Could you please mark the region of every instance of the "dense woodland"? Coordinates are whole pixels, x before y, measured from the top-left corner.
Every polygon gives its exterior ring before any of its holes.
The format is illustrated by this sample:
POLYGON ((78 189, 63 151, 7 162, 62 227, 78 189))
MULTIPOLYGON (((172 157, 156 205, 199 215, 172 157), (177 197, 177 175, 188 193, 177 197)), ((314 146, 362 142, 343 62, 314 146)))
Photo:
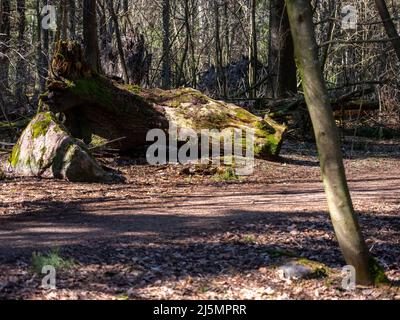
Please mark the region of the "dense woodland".
POLYGON ((348 297, 365 298, 366 293, 355 285, 371 287, 372 298, 398 299, 399 263, 398 167, 400 128, 400 3, 395 0, 103 0, 0 0, 0 178, 1 182, 0 225, 6 226, 5 232, 0 229, 0 247, 7 262, 0 262, 6 276, 0 276, 0 296, 32 298, 65 298, 65 291, 54 291, 52 295, 8 280, 11 266, 17 261, 23 270, 27 255, 36 270, 49 260, 65 272, 62 287, 74 298, 116 298, 116 292, 123 292, 125 298, 248 298, 242 291, 251 292, 250 298, 320 298, 345 298, 341 293, 351 290, 348 297), (150 131, 155 129, 169 134, 167 149, 173 150, 171 125, 177 126, 178 140, 174 150, 185 144, 213 144, 203 134, 203 130, 253 130, 251 145, 242 135, 239 140, 247 153, 227 161, 227 154, 211 153, 205 164, 177 163, 170 159, 155 166, 143 162, 150 131), (93 262, 94 258, 98 281, 109 286, 98 291, 85 284, 78 288, 70 281, 93 262), (29 220, 29 224, 41 226, 42 218, 49 224, 54 244, 45 243, 43 235, 28 232, 13 219, 13 215, 29 220), (254 174, 243 177, 235 171, 249 154, 253 150, 254 174), (353 287, 343 287, 339 273, 345 264, 356 274, 353 287), (87 215, 82 225, 82 242, 72 244, 71 228, 80 224, 82 211, 87 215), (4 248, 13 238, 12 233, 22 241, 16 253, 4 248), (281 277, 261 293, 256 284, 276 278, 276 268, 281 277), (93 257, 81 253, 103 245, 105 251, 93 257), (240 277, 241 289, 229 287, 231 274, 240 277), (121 282, 106 278, 115 263, 121 282), (201 263, 193 255, 193 246, 200 245, 201 263), (45 255, 36 250, 60 248, 45 255), (166 222, 158 224, 156 215, 162 215, 166 222), (28 246, 35 238, 42 246, 28 246), (180 224, 191 226, 181 234, 180 224), (23 213, 36 213, 38 221, 23 213), (63 260, 61 254, 80 261, 63 260), (52 209, 61 220, 48 215, 52 209), (64 213, 80 213, 65 219, 64 213), (323 214, 328 211, 331 218, 328 222, 323 214), (208 261, 215 261, 215 265, 207 269, 208 261), (191 135, 181 136, 185 130, 191 130, 191 135), (321 201, 322 187, 327 201, 321 201), (176 289, 178 280, 185 289, 176 289), (169 255, 174 261, 161 261, 169 255), (153 249, 154 242, 163 249, 153 249), (91 223, 99 228, 90 231, 91 223), (138 268, 136 277, 131 268, 138 268), (249 271, 247 280, 241 279, 249 271))
MULTIPOLYGON (((61 39, 72 39, 84 44, 85 25, 96 29, 99 35, 96 43, 88 43, 103 72, 111 77, 118 77, 129 83, 146 87, 178 88, 182 86, 196 88, 214 97, 229 99, 237 103, 245 99, 262 99, 298 97, 299 80, 297 79, 288 20, 284 14, 284 1, 205 1, 199 0, 177 1, 97 1, 95 5, 90 1, 11 1, 2 1, 1 14, 1 89, 2 117, 20 118, 31 115, 35 112, 39 94, 44 91, 49 62, 54 51, 54 43, 61 39), (49 31, 40 28, 41 14, 48 15, 48 11, 40 12, 45 5, 53 5, 57 7, 56 23, 49 31), (84 5, 90 11, 85 15, 84 5)), ((346 1, 357 8, 358 18, 356 29, 342 30, 342 1, 312 1, 313 15, 319 48, 319 55, 327 85, 333 98, 344 99, 365 100, 365 108, 379 108, 387 113, 387 117, 375 118, 377 126, 383 121, 394 127, 398 116, 395 106, 398 100, 398 60, 374 1, 346 1)), ((387 1, 388 17, 398 28, 398 6, 396 1, 387 1)), ((266 104, 260 103, 262 109, 266 104)))

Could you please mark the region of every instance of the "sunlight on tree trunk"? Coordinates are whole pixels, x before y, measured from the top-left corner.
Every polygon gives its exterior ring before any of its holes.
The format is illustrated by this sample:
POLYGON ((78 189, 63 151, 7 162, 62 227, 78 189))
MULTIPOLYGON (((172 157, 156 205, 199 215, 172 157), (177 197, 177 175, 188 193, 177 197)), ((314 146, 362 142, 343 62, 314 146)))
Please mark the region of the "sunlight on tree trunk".
POLYGON ((357 284, 369 285, 385 280, 383 273, 375 260, 370 256, 368 248, 364 240, 352 202, 346 179, 342 153, 340 145, 338 132, 322 74, 318 54, 310 3, 308 0, 286 0, 295 49, 295 54, 298 68, 302 78, 305 97, 314 128, 320 158, 322 175, 331 216, 337 239, 347 263, 355 267, 357 274, 357 284))

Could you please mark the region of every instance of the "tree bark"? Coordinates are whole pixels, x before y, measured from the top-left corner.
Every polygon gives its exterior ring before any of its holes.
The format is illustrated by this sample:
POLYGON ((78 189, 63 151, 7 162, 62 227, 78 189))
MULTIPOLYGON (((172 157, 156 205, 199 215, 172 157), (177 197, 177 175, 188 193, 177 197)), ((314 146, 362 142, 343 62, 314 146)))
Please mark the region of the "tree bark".
POLYGON ((26 9, 25 4, 25 0, 17 0, 18 24, 18 50, 20 55, 18 59, 16 70, 16 81, 15 94, 21 107, 23 107, 26 103, 25 91, 26 75, 26 61, 24 56, 25 54, 25 38, 26 20, 25 13, 26 9))
POLYGON ((337 239, 347 263, 356 269, 357 284, 370 285, 383 280, 384 277, 375 260, 370 256, 368 248, 364 240, 353 206, 346 178, 338 132, 322 74, 318 55, 318 51, 313 23, 311 6, 309 0, 286 0, 294 44, 296 60, 302 77, 304 94, 313 125, 320 158, 321 170, 330 213, 337 239))
POLYGON ((49 63, 48 59, 49 47, 49 30, 42 28, 42 24, 41 22, 43 18, 41 14, 41 8, 48 4, 48 0, 37 0, 38 35, 39 40, 38 43, 38 61, 37 65, 39 82, 40 92, 45 92, 46 79, 48 74, 48 67, 49 63))
POLYGON ((190 25, 190 15, 189 0, 184 0, 183 3, 184 16, 185 34, 185 43, 184 47, 182 51, 182 55, 177 72, 177 79, 176 83, 177 87, 184 85, 185 79, 184 71, 190 47, 190 32, 191 34, 190 25))
POLYGON ((98 43, 97 21, 96 14, 96 0, 83 0, 83 25, 84 51, 85 59, 93 71, 97 73, 101 71, 99 50, 98 43))
POLYGON ((62 0, 60 4, 61 14, 61 24, 60 37, 62 40, 66 40, 68 37, 68 0, 62 0))
POLYGON ((123 47, 122 44, 120 28, 117 16, 114 9, 114 1, 112 0, 107 0, 108 8, 109 11, 114 24, 116 35, 117 44, 120 61, 123 73, 123 78, 125 82, 125 83, 129 83, 129 77, 126 64, 123 47))
POLYGON ((214 19, 215 27, 214 31, 215 53, 216 83, 216 88, 222 88, 222 96, 225 97, 227 96, 226 79, 224 70, 223 65, 223 52, 221 42, 221 30, 220 7, 220 0, 214 0, 214 19))
POLYGON ((69 37, 71 40, 75 40, 76 38, 76 5, 75 0, 68 0, 68 15, 69 21, 68 25, 69 33, 69 37))
POLYGON ((391 40, 394 49, 399 60, 400 62, 400 37, 397 31, 394 23, 391 17, 386 4, 385 0, 375 0, 375 3, 380 15, 385 28, 387 34, 391 40))
POLYGON ((289 21, 285 4, 283 0, 270 0, 270 35, 269 48, 268 63, 270 80, 269 85, 269 95, 274 98, 284 98, 297 93, 297 78, 296 67, 294 59, 294 53, 292 37, 290 31, 289 21))
POLYGON ((257 40, 256 17, 256 12, 257 0, 250 0, 250 28, 251 26, 249 53, 249 85, 250 91, 249 89, 250 98, 255 98, 257 94, 257 89, 256 91, 255 85, 257 82, 257 73, 258 73, 257 69, 258 57, 257 40))
POLYGON ((171 55, 170 32, 170 0, 163 0, 162 6, 163 26, 163 45, 162 68, 162 88, 167 89, 171 87, 171 55))
POLYGON ((0 21, 0 90, 3 92, 7 92, 9 85, 9 69, 10 61, 8 56, 11 37, 10 22, 10 0, 1 0, 1 6, 2 18, 0 21))

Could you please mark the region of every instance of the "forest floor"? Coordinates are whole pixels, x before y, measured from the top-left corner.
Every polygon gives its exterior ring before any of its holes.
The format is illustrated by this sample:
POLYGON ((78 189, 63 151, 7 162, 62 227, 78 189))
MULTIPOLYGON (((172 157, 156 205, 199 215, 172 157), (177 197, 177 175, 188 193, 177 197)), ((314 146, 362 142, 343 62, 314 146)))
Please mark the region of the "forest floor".
POLYGON ((377 288, 358 288, 352 291, 342 290, 342 268, 345 264, 340 253, 330 222, 322 186, 315 149, 309 144, 286 143, 282 152, 282 162, 256 161, 256 175, 230 181, 219 180, 211 176, 190 176, 183 174, 180 166, 151 167, 137 164, 127 159, 115 159, 109 164, 124 173, 128 182, 119 184, 72 184, 65 182, 34 179, 11 179, 0 182, 0 299, 286 299, 400 299, 400 142, 369 142, 364 140, 355 144, 357 150, 350 157, 350 146, 346 145, 346 167, 353 198, 370 250, 380 260, 393 284, 377 288), (57 274, 57 290, 47 290, 40 288, 43 275, 32 272, 32 257, 34 252, 44 253, 57 247, 59 256, 71 263, 57 274), (278 268, 290 260, 301 258, 316 261, 326 276, 300 280, 286 280, 279 275, 278 268))

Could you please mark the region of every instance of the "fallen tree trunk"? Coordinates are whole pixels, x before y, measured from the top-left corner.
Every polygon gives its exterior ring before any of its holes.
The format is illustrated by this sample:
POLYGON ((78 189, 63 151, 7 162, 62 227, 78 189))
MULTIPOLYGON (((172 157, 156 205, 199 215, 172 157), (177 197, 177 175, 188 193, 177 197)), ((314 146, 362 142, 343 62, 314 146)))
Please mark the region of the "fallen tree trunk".
POLYGON ((123 151, 127 151, 147 145, 146 136, 150 129, 161 129, 167 133, 171 123, 179 129, 193 129, 199 136, 202 129, 254 129, 255 135, 255 155, 264 158, 276 158, 279 153, 286 127, 277 123, 270 118, 262 119, 235 105, 212 99, 193 89, 185 88, 166 91, 160 89, 146 90, 136 86, 121 84, 99 75, 92 74, 83 61, 83 57, 80 46, 72 42, 59 42, 52 64, 52 76, 48 83, 48 91, 41 96, 40 111, 50 111, 56 114, 61 113, 65 116, 64 124, 73 137, 83 140, 86 144, 92 145, 99 140, 101 145, 110 141, 109 147, 123 151))

